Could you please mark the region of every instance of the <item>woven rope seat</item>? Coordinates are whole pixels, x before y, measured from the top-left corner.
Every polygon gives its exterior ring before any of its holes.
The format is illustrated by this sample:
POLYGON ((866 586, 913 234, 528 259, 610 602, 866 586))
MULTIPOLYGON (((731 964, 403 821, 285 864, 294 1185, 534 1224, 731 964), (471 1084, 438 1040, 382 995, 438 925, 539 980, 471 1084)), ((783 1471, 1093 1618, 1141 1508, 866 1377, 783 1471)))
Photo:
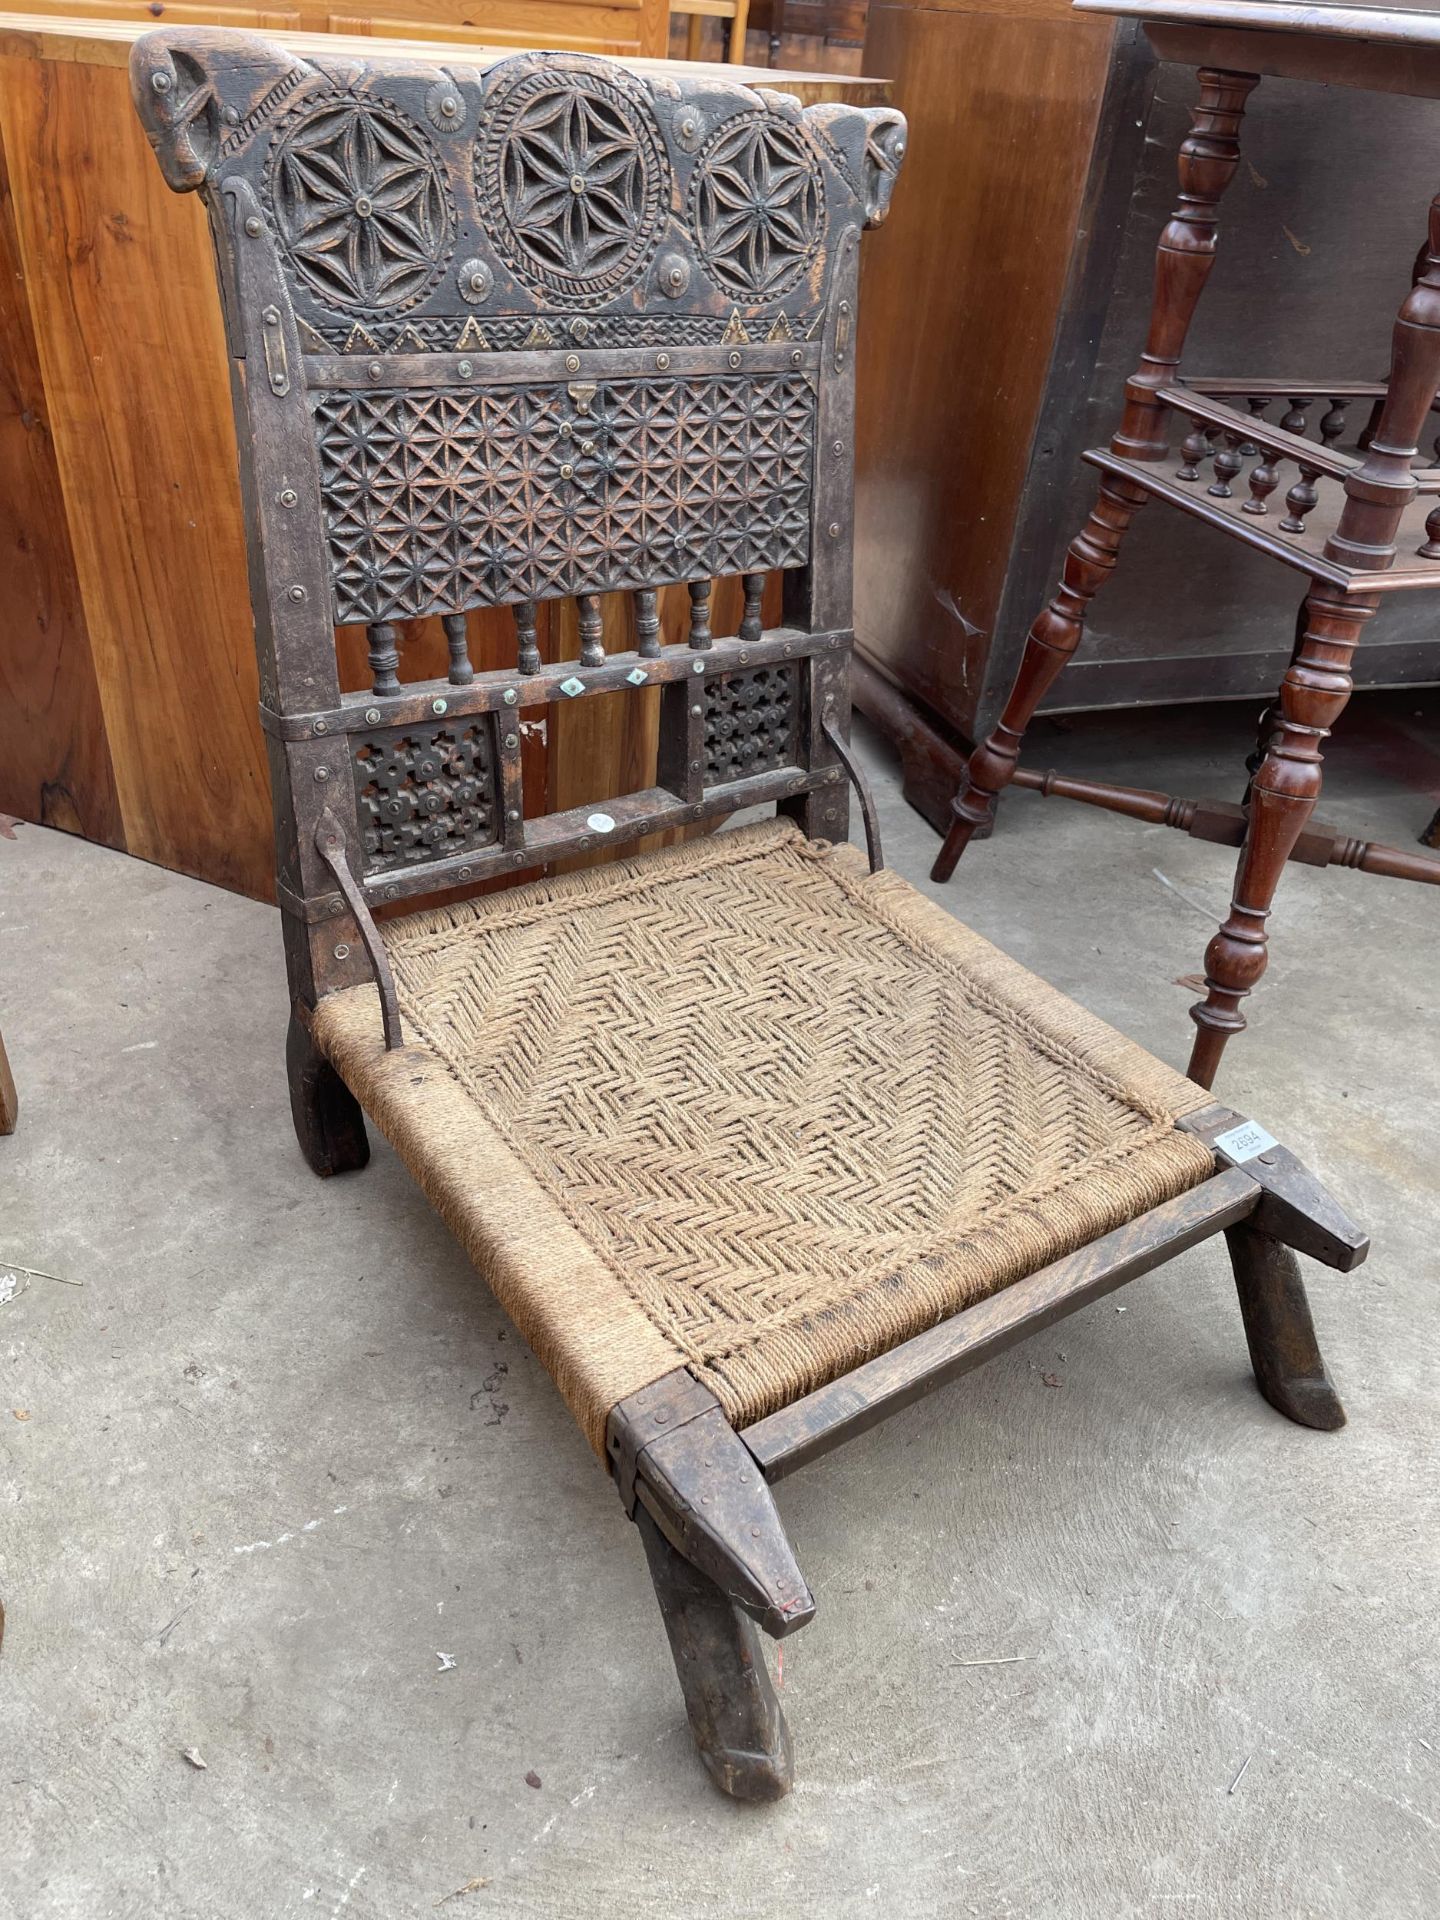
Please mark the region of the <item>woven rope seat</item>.
POLYGON ((872 876, 854 849, 809 841, 789 822, 771 821, 581 873, 389 922, 384 931, 402 1010, 406 1046, 386 1054, 373 988, 327 997, 316 1013, 316 1039, 437 1207, 553 1377, 597 1451, 612 1405, 680 1365, 690 1368, 740 1427, 1201 1181, 1214 1170, 1210 1149, 1174 1124, 1211 1097, 1058 993, 885 870, 872 876))

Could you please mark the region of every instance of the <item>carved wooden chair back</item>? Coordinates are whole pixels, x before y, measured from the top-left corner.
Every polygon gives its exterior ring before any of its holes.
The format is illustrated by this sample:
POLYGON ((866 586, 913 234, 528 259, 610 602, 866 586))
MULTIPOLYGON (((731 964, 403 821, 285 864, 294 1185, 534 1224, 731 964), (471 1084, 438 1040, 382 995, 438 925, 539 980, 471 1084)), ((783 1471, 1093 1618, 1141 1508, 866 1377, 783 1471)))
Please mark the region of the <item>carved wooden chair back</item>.
POLYGON ((893 110, 812 105, 711 78, 678 81, 578 55, 524 54, 479 67, 309 56, 223 30, 185 29, 146 35, 131 60, 136 104, 170 186, 200 191, 210 215, 232 362, 262 694, 275 800, 279 892, 297 1005, 366 978, 365 946, 385 987, 370 908, 766 801, 785 804, 811 833, 843 838, 851 610, 854 332, 859 231, 883 219, 905 139, 893 110), (560 701, 660 688, 657 784, 606 806, 527 817, 520 730, 560 701), (397 622, 441 616, 450 646, 448 679, 401 684, 397 622), (467 647, 467 613, 488 606, 514 609, 514 666, 475 673, 467 647), (567 597, 578 603, 579 658, 547 667, 537 645, 537 605, 567 597), (341 694, 335 627, 367 627, 371 689, 341 694), (711 581, 741 577, 745 610, 735 639, 715 641, 709 626, 711 581), (633 594, 632 650, 607 656, 599 595, 633 594), (663 645, 656 590, 683 581, 690 590, 686 640, 663 645), (784 569, 783 627, 762 625, 764 579, 784 569))

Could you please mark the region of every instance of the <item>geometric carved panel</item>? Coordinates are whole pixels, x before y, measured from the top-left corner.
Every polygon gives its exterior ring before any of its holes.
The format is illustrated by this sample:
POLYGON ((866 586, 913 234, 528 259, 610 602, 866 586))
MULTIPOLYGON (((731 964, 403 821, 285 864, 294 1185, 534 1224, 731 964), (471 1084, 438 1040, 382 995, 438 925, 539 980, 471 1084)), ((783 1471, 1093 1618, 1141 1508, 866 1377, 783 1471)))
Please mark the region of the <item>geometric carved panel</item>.
POLYGON ((750 376, 639 377, 469 389, 318 392, 313 403, 338 623, 358 623, 800 565, 808 559, 815 414, 815 376, 798 371, 750 376))
POLYGON ((355 738, 352 762, 367 872, 390 870, 489 845, 496 841, 499 804, 488 720, 458 728, 398 727, 355 738))
POLYGON ((798 698, 795 663, 786 663, 708 681, 705 690, 705 786, 721 785, 797 763, 798 698))

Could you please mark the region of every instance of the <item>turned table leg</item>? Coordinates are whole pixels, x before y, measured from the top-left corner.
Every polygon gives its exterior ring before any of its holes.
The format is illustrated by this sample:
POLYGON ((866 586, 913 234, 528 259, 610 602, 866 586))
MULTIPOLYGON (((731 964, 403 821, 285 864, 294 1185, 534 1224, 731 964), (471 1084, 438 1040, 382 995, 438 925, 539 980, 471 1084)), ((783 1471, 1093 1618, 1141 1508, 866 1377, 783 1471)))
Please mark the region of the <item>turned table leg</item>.
MULTIPOLYGON (((1200 94, 1192 113, 1192 129, 1179 150, 1179 201, 1158 242, 1153 300, 1145 350, 1127 385, 1123 418, 1110 446, 1115 454, 1137 460, 1162 460, 1168 452, 1165 405, 1155 394, 1174 377, 1193 315, 1213 264, 1219 202, 1239 163, 1239 123, 1258 76, 1206 68, 1199 72, 1200 94)), ((1029 631, 1019 672, 999 724, 970 759, 964 781, 952 804, 954 818, 932 869, 933 880, 947 881, 973 835, 991 820, 998 797, 1013 776, 1023 735, 1040 701, 1079 645, 1090 600, 1114 570, 1121 540, 1147 493, 1131 480, 1106 478, 1087 524, 1068 549, 1061 591, 1029 631)))

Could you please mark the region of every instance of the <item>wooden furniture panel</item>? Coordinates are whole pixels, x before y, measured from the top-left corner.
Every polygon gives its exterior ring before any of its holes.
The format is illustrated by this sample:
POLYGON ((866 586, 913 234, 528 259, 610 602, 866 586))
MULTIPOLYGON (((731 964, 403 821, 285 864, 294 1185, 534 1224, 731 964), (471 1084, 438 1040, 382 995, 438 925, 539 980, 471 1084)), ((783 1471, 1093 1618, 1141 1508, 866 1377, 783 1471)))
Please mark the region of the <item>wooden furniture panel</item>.
POLYGON ((1061 158, 1089 151, 1110 60, 1110 23, 1076 18, 1062 5, 959 11, 886 4, 870 10, 865 69, 891 79, 910 120, 912 175, 865 263, 858 447, 863 479, 857 498, 857 638, 864 657, 960 725, 967 716, 966 688, 978 692, 1006 574, 1009 542, 1051 357, 1053 332, 1084 188, 1084 171, 1061 158))
MULTIPOLYGON (((55 825, 260 898, 274 897, 266 756, 255 716, 257 694, 225 351, 202 210, 167 193, 130 106, 125 66, 131 40, 154 19, 139 5, 106 20, 0 14, 0 166, 9 174, 0 227, 0 518, 10 558, 0 578, 7 643, 0 651, 0 811, 55 825)), ((539 792, 608 794, 653 755, 653 725, 627 713, 613 739, 599 722, 567 712, 548 735, 538 726, 525 737, 527 778, 539 792), (552 746, 564 756, 562 772, 546 764, 552 746)), ((792 76, 748 69, 687 67, 823 99, 884 100, 886 88, 833 76, 792 76)), ((412 623, 401 631, 406 675, 443 673, 445 639, 434 621, 412 623)), ((481 670, 507 659, 497 616, 474 614, 470 647, 481 670)), ((217 5, 166 11, 170 19, 266 22, 270 12, 217 5)), ((341 636, 341 685, 366 684, 364 633, 341 636)), ((665 18, 646 0, 611 12, 661 45, 665 18)), ((320 37, 330 50, 374 51, 374 37, 320 37)), ((625 608, 606 604, 607 644, 616 645, 625 608)), ((441 60, 445 44, 418 38, 416 52, 441 60)), ((557 0, 554 18, 584 13, 557 0)), ((318 36, 281 36, 306 49, 318 36)))

